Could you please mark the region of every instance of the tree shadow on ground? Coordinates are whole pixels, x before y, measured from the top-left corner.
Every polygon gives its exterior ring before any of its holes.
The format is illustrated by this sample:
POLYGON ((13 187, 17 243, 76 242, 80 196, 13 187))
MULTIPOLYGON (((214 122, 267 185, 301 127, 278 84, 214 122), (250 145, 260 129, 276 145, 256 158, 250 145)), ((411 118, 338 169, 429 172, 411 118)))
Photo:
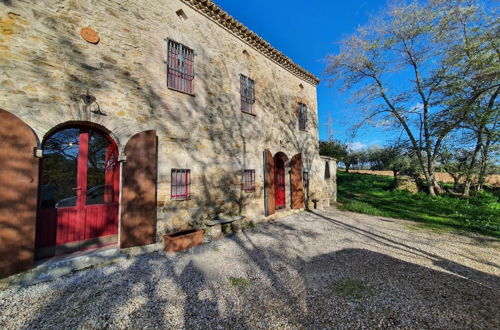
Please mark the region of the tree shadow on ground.
POLYGON ((484 285, 493 287, 497 290, 500 290, 500 278, 492 275, 469 268, 444 258, 437 255, 401 242, 398 242, 395 237, 392 238, 363 229, 362 228, 347 224, 332 217, 326 216, 317 212, 310 212, 317 216, 345 230, 351 231, 366 238, 377 242, 383 245, 432 260, 433 264, 451 272, 478 282, 484 285))
MULTIPOLYGON (((308 221, 317 221, 319 227, 324 220, 331 229, 349 233, 380 246, 385 246, 429 260, 446 271, 439 271, 397 259, 382 253, 361 249, 349 248, 306 257, 303 252, 320 234, 314 230, 305 230, 296 223, 274 222, 234 236, 167 257, 161 253, 137 257, 125 264, 75 274, 72 278, 56 281, 43 288, 50 297, 42 309, 27 314, 27 328, 45 328, 57 324, 62 326, 103 327, 110 326, 168 328, 226 328, 285 327, 320 328, 336 326, 374 327, 497 328, 500 324, 496 309, 500 301, 499 278, 446 259, 407 244, 381 232, 369 232, 360 226, 348 224, 325 215, 318 214, 308 221), (219 248, 238 250, 237 261, 233 253, 228 260, 219 248), (229 279, 233 276, 244 277, 243 285, 232 285, 229 279)), ((9 310, 5 301, 0 307, 9 310)), ((32 287, 24 290, 40 290, 32 287)))

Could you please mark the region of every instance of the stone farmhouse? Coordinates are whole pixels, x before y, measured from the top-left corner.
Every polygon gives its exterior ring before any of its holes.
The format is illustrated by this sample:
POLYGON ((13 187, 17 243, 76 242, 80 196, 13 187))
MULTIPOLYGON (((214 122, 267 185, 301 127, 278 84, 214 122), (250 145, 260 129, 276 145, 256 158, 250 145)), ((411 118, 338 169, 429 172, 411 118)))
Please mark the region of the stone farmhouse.
POLYGON ((317 78, 299 66, 209 0, 173 0, 151 1, 112 0, 48 0, 44 1, 8 0, 0 3, 0 277, 30 269, 36 260, 70 252, 112 245, 126 248, 162 242, 164 234, 201 226, 206 220, 222 215, 243 215, 247 221, 264 221, 309 208, 326 206, 336 197, 335 160, 320 157, 318 151, 317 78))

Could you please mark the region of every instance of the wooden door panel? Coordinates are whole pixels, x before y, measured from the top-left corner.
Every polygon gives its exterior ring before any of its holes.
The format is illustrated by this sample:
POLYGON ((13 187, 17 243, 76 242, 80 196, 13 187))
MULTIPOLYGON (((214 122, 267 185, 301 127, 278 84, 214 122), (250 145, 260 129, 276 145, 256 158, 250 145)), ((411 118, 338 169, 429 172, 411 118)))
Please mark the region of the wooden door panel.
POLYGON ((31 268, 34 261, 34 249, 38 183, 38 173, 39 159, 34 156, 34 149, 37 145, 37 140, 32 130, 21 120, 9 112, 0 109, 0 223, 0 278, 31 268))
POLYGON ((121 247, 130 247, 144 245, 153 243, 156 230, 156 193, 157 171, 157 142, 156 131, 150 130, 135 134, 128 142, 125 148, 126 161, 123 165, 122 176, 121 223, 121 247))
POLYGON ((66 208, 57 208, 57 232, 55 245, 63 244, 80 240, 79 233, 79 226, 80 228, 78 213, 76 208, 72 207, 66 208))
POLYGON ((304 197, 302 177, 302 159, 301 154, 297 154, 293 156, 290 162, 291 170, 291 189, 292 209, 299 209, 304 207, 303 201, 304 197))
POLYGON ((275 213, 275 199, 274 168, 274 158, 269 150, 265 150, 264 153, 265 164, 264 162, 265 179, 266 201, 266 217, 275 213))
POLYGON ((118 227, 116 215, 118 210, 118 204, 114 203, 113 204, 91 205, 86 206, 85 215, 85 235, 83 239, 87 240, 103 236, 116 235, 118 234, 118 227))

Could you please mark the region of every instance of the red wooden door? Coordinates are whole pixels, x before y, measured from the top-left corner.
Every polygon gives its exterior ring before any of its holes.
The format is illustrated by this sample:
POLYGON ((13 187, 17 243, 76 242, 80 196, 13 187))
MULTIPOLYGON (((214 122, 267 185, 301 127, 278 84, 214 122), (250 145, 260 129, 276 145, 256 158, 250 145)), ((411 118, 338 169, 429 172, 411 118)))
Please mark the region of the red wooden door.
POLYGON ((107 245, 117 242, 118 226, 118 202, 119 170, 117 160, 118 152, 116 144, 106 135, 94 129, 72 127, 57 132, 48 138, 44 143, 44 155, 42 163, 39 206, 36 235, 36 254, 39 258, 107 245))
POLYGON ((275 209, 285 208, 285 171, 283 158, 278 154, 275 158, 275 209))

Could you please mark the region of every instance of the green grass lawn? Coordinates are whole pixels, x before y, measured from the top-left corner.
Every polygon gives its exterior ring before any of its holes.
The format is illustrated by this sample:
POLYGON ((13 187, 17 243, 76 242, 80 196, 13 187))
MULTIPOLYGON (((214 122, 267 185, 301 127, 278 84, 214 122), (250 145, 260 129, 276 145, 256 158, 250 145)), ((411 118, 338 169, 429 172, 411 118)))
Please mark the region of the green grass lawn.
POLYGON ((412 194, 406 191, 400 191, 392 190, 393 177, 366 174, 337 172, 338 192, 338 201, 342 204, 341 208, 349 211, 374 215, 420 221, 425 226, 439 231, 445 229, 457 229, 478 232, 500 238, 500 209, 499 196, 489 192, 483 192, 469 198, 464 198, 453 196, 437 196, 433 197, 423 193, 412 194))

